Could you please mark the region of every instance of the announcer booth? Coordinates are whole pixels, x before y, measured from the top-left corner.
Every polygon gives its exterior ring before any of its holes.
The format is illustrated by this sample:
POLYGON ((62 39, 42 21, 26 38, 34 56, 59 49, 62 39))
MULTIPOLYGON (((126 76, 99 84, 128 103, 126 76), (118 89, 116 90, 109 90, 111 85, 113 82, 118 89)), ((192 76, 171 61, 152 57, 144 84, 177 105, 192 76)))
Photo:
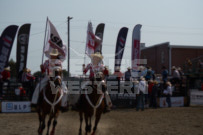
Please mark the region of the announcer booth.
POLYGON ((0 111, 3 113, 24 113, 31 112, 31 104, 30 99, 28 93, 26 93, 26 90, 22 88, 22 84, 20 83, 10 82, 10 86, 8 87, 7 88, 8 84, 7 83, 3 83, 2 92, 0 96, 0 111))

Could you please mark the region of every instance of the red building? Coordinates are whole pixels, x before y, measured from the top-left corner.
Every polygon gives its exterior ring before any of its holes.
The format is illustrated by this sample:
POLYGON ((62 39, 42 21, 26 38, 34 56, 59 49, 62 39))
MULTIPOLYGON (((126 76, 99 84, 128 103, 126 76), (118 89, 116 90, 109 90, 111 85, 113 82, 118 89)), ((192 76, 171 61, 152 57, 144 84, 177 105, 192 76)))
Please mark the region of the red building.
POLYGON ((147 59, 147 66, 150 66, 154 70, 156 74, 160 74, 162 70, 162 66, 165 66, 169 71, 170 74, 171 72, 171 67, 174 66, 183 68, 185 63, 189 59, 191 60, 199 57, 203 57, 203 47, 201 46, 193 46, 175 45, 170 45, 169 41, 165 43, 162 43, 148 47, 142 48, 141 51, 141 59, 147 59))

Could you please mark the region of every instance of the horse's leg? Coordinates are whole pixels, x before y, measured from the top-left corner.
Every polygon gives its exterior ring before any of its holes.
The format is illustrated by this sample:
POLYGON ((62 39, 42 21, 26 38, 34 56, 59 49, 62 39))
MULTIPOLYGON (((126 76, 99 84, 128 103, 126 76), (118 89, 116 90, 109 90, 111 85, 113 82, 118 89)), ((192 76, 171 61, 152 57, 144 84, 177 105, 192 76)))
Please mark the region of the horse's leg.
POLYGON ((53 127, 50 135, 54 135, 55 131, 55 128, 57 124, 57 119, 59 115, 59 109, 55 114, 53 123, 53 127))
POLYGON ((40 134, 38 135, 42 135, 43 131, 45 127, 45 121, 46 115, 42 113, 42 121, 41 126, 38 132, 40 134))
POLYGON ((91 132, 91 127, 92 129, 91 124, 91 117, 89 117, 89 120, 88 131, 91 132))
POLYGON ((40 134, 42 123, 42 116, 39 108, 38 111, 39 123, 38 133, 40 134))
POLYGON ((47 131, 47 135, 49 135, 49 131, 51 123, 53 116, 50 115, 49 118, 47 125, 48 126, 47 131))
POLYGON ((85 114, 85 121, 86 125, 85 129, 86 131, 86 135, 87 135, 88 131, 88 116, 89 115, 85 114))
POLYGON ((96 131, 97 127, 98 124, 101 117, 102 111, 100 112, 97 111, 96 113, 95 124, 94 126, 92 135, 94 135, 96 131))
POLYGON ((83 119, 83 115, 82 111, 79 112, 80 120, 80 124, 79 135, 82 135, 82 125, 83 119))
POLYGON ((54 135, 55 131, 55 128, 57 124, 57 118, 54 118, 53 125, 53 127, 50 135, 54 135))

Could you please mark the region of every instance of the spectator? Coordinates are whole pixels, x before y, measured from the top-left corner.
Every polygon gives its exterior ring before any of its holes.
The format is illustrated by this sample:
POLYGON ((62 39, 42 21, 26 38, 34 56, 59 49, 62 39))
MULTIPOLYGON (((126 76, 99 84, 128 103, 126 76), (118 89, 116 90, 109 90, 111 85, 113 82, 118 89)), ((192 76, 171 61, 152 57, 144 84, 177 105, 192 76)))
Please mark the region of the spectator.
POLYGON ((180 76, 179 72, 175 66, 173 66, 172 69, 172 77, 171 81, 173 85, 180 82, 180 76))
POLYGON ((132 68, 128 67, 126 72, 125 73, 125 81, 130 81, 131 75, 131 69, 132 68))
POLYGON ((179 84, 180 82, 180 88, 182 88, 183 76, 184 74, 181 68, 182 67, 178 67, 178 71, 180 76, 179 84))
POLYGON ((146 76, 147 72, 147 69, 143 66, 139 66, 140 76, 146 76))
POLYGON ((169 81, 166 83, 167 87, 164 91, 163 93, 166 95, 166 102, 168 103, 168 107, 171 107, 171 100, 172 92, 171 83, 169 81))
POLYGON ((136 94, 137 94, 139 83, 139 81, 138 80, 134 80, 133 82, 132 80, 132 92, 136 94))
POLYGON ((117 81, 118 80, 121 81, 119 80, 123 77, 123 73, 121 72, 119 67, 115 70, 114 75, 118 76, 117 77, 117 81))
POLYGON ((151 80, 153 76, 153 73, 151 67, 147 67, 147 72, 145 77, 146 81, 151 80))
POLYGON ((109 75, 109 71, 107 67, 108 66, 104 66, 103 74, 105 78, 106 81, 109 75))
POLYGON ((199 72, 203 72, 203 61, 199 60, 198 63, 199 72))
POLYGON ((140 81, 138 87, 138 89, 136 97, 137 101, 135 102, 137 102, 136 109, 138 112, 140 108, 143 112, 144 110, 144 96, 146 88, 146 82, 143 76, 142 78, 141 76, 140 81))
POLYGON ((35 78, 35 77, 31 75, 31 70, 27 68, 25 68, 22 75, 22 80, 23 88, 27 89, 26 90, 27 95, 28 93, 30 100, 31 98, 33 93, 34 87, 34 83, 33 85, 35 78))
POLYGON ((20 100, 23 101, 24 100, 26 96, 26 92, 24 88, 21 86, 19 87, 20 93, 20 100))
POLYGON ((165 86, 168 79, 168 71, 164 65, 162 68, 162 75, 163 85, 165 86))
POLYGON ((154 84, 152 88, 152 93, 151 97, 152 107, 156 109, 157 107, 157 103, 158 89, 158 83, 159 82, 155 81, 152 83, 154 84))
POLYGON ((2 87, 5 82, 7 83, 7 89, 11 88, 10 87, 10 75, 11 77, 10 72, 10 67, 6 67, 5 69, 4 67, 4 71, 1 73, 3 84, 2 83, 2 87))
POLYGON ((148 86, 148 98, 150 102, 149 103, 149 107, 152 107, 152 88, 154 85, 153 81, 151 80, 150 79, 148 86))
POLYGON ((120 81, 123 76, 123 73, 121 72, 119 67, 115 70, 114 75, 115 75, 118 82, 118 93, 120 90, 120 81))

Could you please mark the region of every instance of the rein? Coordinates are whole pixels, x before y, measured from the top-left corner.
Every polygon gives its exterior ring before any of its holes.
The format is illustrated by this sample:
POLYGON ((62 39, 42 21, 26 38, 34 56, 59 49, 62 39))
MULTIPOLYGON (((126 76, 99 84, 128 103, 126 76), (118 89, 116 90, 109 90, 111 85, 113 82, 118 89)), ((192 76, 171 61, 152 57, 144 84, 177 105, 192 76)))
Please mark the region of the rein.
MULTIPOLYGON (((87 90, 85 90, 85 96, 87 100, 90 105, 94 110, 95 113, 95 111, 101 104, 104 97, 104 93, 102 92, 100 93, 102 93, 96 104, 97 105, 93 105, 93 104, 89 98, 88 93, 87 95, 87 90)), ((99 83, 96 82, 98 81, 95 81, 99 87, 101 85, 102 81, 99 83)), ((93 68, 92 69, 94 73, 95 76, 96 70, 93 68)), ((93 67, 93 64, 91 66, 93 67)), ((98 91, 98 90, 97 89, 97 91, 98 91)), ((101 91, 101 90, 100 89, 100 91, 101 91)))
MULTIPOLYGON (((45 101, 50 105, 51 105, 51 110, 52 112, 52 109, 54 114, 54 109, 55 105, 59 103, 62 98, 64 93, 62 89, 61 94, 57 101, 56 100, 58 91, 59 93, 59 89, 58 87, 55 95, 54 102, 52 103, 48 100, 45 93, 46 89, 43 89, 43 93, 45 101)), ((54 85, 54 83, 52 82, 49 83, 52 85, 54 85)))
POLYGON ((98 100, 96 105, 93 105, 93 104, 89 98, 88 93, 87 95, 87 91, 85 91, 85 96, 88 102, 93 109, 97 109, 101 104, 104 97, 104 96, 103 92, 102 94, 98 100))

